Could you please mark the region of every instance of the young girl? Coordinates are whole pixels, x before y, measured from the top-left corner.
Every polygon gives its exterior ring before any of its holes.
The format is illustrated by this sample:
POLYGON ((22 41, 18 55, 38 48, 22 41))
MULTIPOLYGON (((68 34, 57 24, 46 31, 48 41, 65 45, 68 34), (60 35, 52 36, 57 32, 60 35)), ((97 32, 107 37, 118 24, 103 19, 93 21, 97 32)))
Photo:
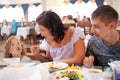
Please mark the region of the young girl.
POLYGON ((20 61, 23 62, 28 62, 32 60, 28 57, 26 55, 25 57, 25 52, 23 44, 20 39, 19 39, 15 36, 11 36, 7 41, 5 45, 5 58, 20 58, 20 61))

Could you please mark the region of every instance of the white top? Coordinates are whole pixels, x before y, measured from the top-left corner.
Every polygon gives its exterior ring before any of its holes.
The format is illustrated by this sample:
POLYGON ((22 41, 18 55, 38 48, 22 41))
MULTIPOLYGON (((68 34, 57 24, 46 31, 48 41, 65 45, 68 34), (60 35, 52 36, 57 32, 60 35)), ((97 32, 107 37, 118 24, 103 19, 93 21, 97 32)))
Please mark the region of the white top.
POLYGON ((39 49, 44 48, 44 50, 47 50, 45 51, 50 52, 50 54, 53 59, 53 60, 57 60, 70 57, 73 56, 74 52, 73 48, 74 50, 74 43, 80 38, 84 39, 85 37, 84 32, 79 28, 81 27, 76 27, 70 41, 61 47, 57 48, 54 48, 47 43, 46 40, 43 40, 43 41, 39 47, 41 48, 39 49))
POLYGON ((21 62, 30 62, 32 60, 30 58, 24 55, 21 60, 21 62))

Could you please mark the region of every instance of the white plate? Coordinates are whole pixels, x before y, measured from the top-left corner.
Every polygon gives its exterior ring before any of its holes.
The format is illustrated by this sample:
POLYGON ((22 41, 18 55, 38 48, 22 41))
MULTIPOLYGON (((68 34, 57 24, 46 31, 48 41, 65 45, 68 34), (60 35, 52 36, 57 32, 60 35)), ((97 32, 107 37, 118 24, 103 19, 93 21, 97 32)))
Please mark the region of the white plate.
POLYGON ((20 62, 20 58, 3 58, 3 61, 9 64, 21 63, 20 62))
POLYGON ((6 67, 7 65, 5 62, 1 61, 0 62, 0 67, 6 67))
POLYGON ((50 72, 52 72, 65 69, 68 67, 68 64, 63 62, 44 62, 46 63, 42 63, 42 65, 48 68, 50 72))

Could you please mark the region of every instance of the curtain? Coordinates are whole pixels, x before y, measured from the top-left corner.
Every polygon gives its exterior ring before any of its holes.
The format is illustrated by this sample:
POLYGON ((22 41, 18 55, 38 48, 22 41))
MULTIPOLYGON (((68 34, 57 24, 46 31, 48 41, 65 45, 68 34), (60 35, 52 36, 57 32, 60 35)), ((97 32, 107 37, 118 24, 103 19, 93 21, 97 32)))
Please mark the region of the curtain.
MULTIPOLYGON (((28 11, 29 4, 22 4, 22 7, 24 11, 24 15, 28 14, 27 13, 27 9, 28 11)), ((10 6, 13 8, 15 8, 17 4, 11 4, 10 6)), ((34 4, 36 7, 40 5, 40 3, 34 3, 34 4)), ((6 5, 0 5, 0 9, 1 9, 6 5)))

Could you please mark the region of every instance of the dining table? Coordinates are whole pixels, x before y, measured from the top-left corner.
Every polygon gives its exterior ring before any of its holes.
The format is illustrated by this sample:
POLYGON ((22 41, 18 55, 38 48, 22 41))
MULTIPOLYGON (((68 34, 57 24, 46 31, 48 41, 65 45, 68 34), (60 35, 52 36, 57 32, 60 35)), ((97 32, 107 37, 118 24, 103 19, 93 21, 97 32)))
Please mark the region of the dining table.
POLYGON ((30 27, 19 27, 17 30, 17 34, 16 35, 17 37, 21 37, 21 36, 25 39, 28 37, 26 36, 30 34, 29 33, 30 27))
MULTIPOLYGON (((49 62, 39 63, 37 62, 36 64, 36 61, 31 61, 33 62, 19 63, 15 64, 11 64, 12 66, 9 65, 9 66, 0 67, 0 80, 69 80, 69 77, 72 75, 78 75, 79 79, 76 80, 89 80, 87 79, 86 78, 86 74, 87 70, 88 70, 90 69, 83 67, 85 66, 77 65, 74 64, 70 66, 66 63, 62 62, 55 62, 57 61, 49 62), (66 72, 70 74, 69 76, 64 74, 66 73, 66 72), (71 74, 72 71, 75 74, 71 74), (66 76, 68 77, 65 77, 66 76)), ((91 68, 94 69, 101 69, 99 70, 103 71, 104 74, 107 74, 105 73, 104 72, 108 69, 110 68, 106 66, 105 67, 99 66, 95 66, 91 68)), ((104 80, 104 79, 102 76, 101 79, 98 80, 104 80)), ((110 77, 111 79, 111 76, 110 77)))
POLYGON ((11 27, 1 27, 1 36, 4 36, 5 33, 8 37, 10 35, 12 30, 11 27))
POLYGON ((13 62, 13 59, 8 59, 5 61, 3 61, 4 59, 2 60, 0 58, 0 80, 48 80, 49 72, 49 70, 40 64, 43 64, 37 61, 34 61, 34 60, 30 62, 21 62, 17 61, 16 63, 15 59, 13 62), (1 64, 1 61, 5 62, 3 63, 7 63, 5 64, 1 64))

